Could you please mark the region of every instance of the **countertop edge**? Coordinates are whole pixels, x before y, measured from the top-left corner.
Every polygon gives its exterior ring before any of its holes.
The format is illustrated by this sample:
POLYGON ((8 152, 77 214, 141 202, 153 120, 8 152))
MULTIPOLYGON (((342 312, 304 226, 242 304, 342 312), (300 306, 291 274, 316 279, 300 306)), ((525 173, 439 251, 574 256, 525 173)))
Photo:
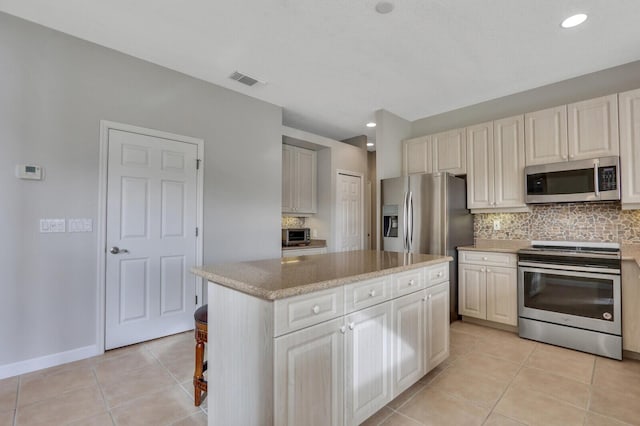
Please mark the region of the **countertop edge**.
POLYGON ((212 282, 234 290, 239 291, 248 295, 271 301, 314 292, 322 290, 341 286, 364 280, 371 279, 396 273, 453 261, 453 257, 449 256, 443 256, 437 259, 389 268, 335 279, 306 284, 281 290, 270 291, 250 284, 197 268, 198 267, 191 268, 191 272, 197 276, 204 278, 212 282))

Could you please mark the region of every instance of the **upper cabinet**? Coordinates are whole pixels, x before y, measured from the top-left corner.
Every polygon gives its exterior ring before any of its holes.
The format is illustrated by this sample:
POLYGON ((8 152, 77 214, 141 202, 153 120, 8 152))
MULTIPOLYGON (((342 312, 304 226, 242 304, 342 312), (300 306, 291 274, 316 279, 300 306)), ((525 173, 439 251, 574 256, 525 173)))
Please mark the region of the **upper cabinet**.
POLYGON ((448 172, 455 175, 461 175, 466 174, 466 133, 464 128, 436 134, 432 136, 433 154, 433 172, 448 172))
POLYGON ((405 140, 403 143, 403 174, 447 172, 457 175, 466 174, 466 141, 465 129, 457 129, 451 131, 405 140))
POLYGON ((433 169, 431 137, 429 136, 424 136, 407 140, 403 143, 403 156, 404 174, 428 173, 432 173, 433 169))
POLYGON ((618 120, 618 110, 617 95, 611 95, 525 114, 525 125, 526 165, 545 164, 573 160, 577 160, 619 155, 618 120))
POLYGON ((316 213, 317 194, 317 161, 316 152, 288 145, 283 145, 282 160, 282 212, 290 214, 311 214, 316 213))
POLYGON ((619 107, 620 115, 619 119, 620 131, 620 150, 621 172, 621 200, 623 209, 640 209, 640 89, 629 91, 630 92, 620 93, 619 98, 619 107))
POLYGON ((618 114, 618 103, 617 94, 570 104, 567 106, 568 114, 568 148, 569 160, 576 160, 619 155, 618 114))
POLYGON ((520 115, 474 126, 467 127, 467 184, 468 208, 473 210, 488 211, 508 211, 521 210, 527 208, 524 200, 524 165, 525 161, 524 142, 524 117, 520 115))

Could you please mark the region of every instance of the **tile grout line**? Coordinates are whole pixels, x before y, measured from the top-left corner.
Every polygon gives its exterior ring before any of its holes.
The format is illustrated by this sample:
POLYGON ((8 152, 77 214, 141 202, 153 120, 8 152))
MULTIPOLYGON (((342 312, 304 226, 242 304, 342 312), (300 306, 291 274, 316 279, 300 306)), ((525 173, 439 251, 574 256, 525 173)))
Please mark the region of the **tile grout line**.
POLYGON ((116 424, 112 415, 111 414, 111 409, 109 404, 108 404, 101 384, 97 377, 97 374, 95 370, 95 365, 91 367, 91 369, 92 373, 96 382, 96 384, 101 395, 103 399, 103 403, 106 410, 110 418, 111 418, 112 424, 116 424))
POLYGON ((22 381, 22 375, 19 375, 18 377, 16 389, 16 397, 14 405, 14 413, 12 425, 17 426, 18 410, 18 403, 20 394, 20 390, 22 381))

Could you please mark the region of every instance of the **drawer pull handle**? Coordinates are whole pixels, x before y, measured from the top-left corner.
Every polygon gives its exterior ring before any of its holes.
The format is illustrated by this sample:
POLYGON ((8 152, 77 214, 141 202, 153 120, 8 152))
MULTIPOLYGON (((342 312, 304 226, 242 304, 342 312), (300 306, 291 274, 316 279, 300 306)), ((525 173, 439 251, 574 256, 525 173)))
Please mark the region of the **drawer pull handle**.
POLYGON ((340 331, 343 335, 346 331, 346 328, 344 325, 340 327, 340 331))
POLYGON ((375 297, 376 293, 375 290, 371 290, 369 293, 370 298, 371 297, 375 297))
POLYGON ((352 330, 354 330, 355 326, 355 323, 353 322, 352 321, 349 325, 349 329, 352 330))
POLYGON ((320 307, 318 305, 314 305, 312 309, 312 310, 314 314, 318 314, 320 311, 320 307))
POLYGON ((412 279, 410 280, 409 280, 408 284, 409 286, 413 286, 414 284, 414 280, 412 279))

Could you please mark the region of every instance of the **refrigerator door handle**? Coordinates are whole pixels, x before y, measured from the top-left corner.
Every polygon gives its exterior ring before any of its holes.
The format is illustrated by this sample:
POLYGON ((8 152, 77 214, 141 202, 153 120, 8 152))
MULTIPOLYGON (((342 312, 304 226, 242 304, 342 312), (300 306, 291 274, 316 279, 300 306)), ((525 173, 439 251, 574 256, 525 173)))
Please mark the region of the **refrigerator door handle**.
POLYGON ((414 222, 413 199, 413 193, 409 191, 408 206, 408 214, 409 218, 408 223, 408 251, 412 252, 413 240, 413 233, 414 229, 413 228, 414 222))
POLYGON ((403 207, 403 250, 407 252, 408 246, 408 238, 407 240, 408 232, 408 192, 405 192, 404 196, 403 207))

